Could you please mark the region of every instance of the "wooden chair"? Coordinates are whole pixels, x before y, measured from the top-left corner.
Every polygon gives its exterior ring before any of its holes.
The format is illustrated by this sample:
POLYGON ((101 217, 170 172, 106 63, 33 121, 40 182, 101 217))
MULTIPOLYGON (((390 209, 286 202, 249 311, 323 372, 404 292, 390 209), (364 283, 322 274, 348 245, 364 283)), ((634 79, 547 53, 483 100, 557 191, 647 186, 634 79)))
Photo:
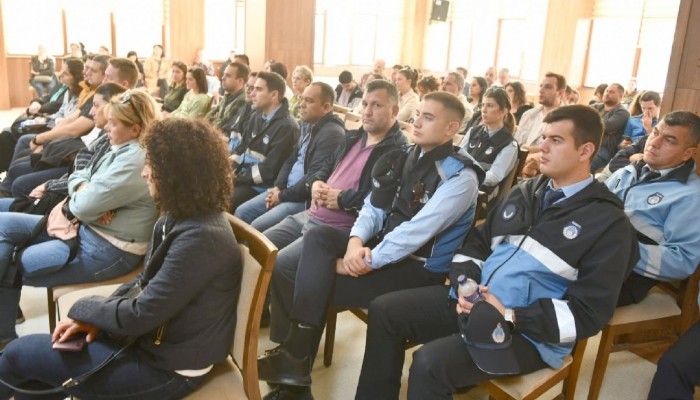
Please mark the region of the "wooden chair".
MULTIPOLYGON (((243 274, 237 312, 237 323, 229 358, 220 364, 215 365, 208 378, 196 391, 189 395, 185 399, 225 399, 236 400, 245 398, 255 400, 261 399, 257 367, 257 353, 260 321, 264 302, 277 254, 277 248, 263 235, 236 217, 227 215, 240 247, 243 260, 243 274)), ((96 288, 75 292, 59 298, 60 309, 69 310, 71 305, 81 297, 92 294, 96 291, 108 295, 118 286, 114 285, 110 287, 96 288)))
POLYGON ((588 399, 597 399, 601 389, 610 353, 631 348, 641 341, 648 343, 669 338, 659 337, 659 331, 670 332, 670 337, 676 339, 684 333, 697 321, 698 305, 698 284, 700 280, 700 265, 688 279, 673 284, 667 283, 660 283, 651 290, 644 300, 639 303, 617 308, 612 318, 603 330, 590 384, 588 399), (634 343, 625 340, 623 335, 633 334, 637 335, 634 343), (648 335, 640 339, 639 333, 648 335))
MULTIPOLYGON (((332 364, 337 318, 337 314, 341 312, 348 311, 353 314, 366 324, 368 323, 368 310, 363 308, 345 307, 338 307, 334 305, 330 305, 327 312, 324 348, 324 366, 328 367, 332 364)), ((481 205, 477 200, 477 205, 475 213, 475 218, 473 219, 471 229, 475 227, 477 219, 476 216, 483 212, 481 209, 481 205)), ((408 343, 407 348, 413 347, 416 344, 408 343)))
POLYGON ((491 400, 504 400, 508 399, 531 400, 537 398, 549 390, 563 380, 562 397, 567 400, 573 400, 577 381, 585 350, 588 339, 582 339, 577 342, 571 355, 567 356, 561 369, 547 368, 525 375, 495 379, 483 383, 479 386, 487 391, 491 400))
POLYGON ((520 175, 525 164, 528 152, 518 148, 518 153, 515 165, 513 167, 508 174, 498 185, 498 194, 490 200, 488 195, 484 192, 480 191, 478 197, 478 201, 482 212, 476 216, 478 220, 485 219, 491 205, 495 204, 511 191, 509 190, 518 183, 518 178, 520 175))
POLYGON ((58 286, 47 288, 47 299, 49 322, 49 329, 51 333, 55 329, 56 321, 56 316, 61 314, 59 309, 58 311, 58 299, 63 296, 69 293, 94 287, 110 286, 125 283, 133 279, 143 271, 143 265, 141 262, 134 270, 127 274, 110 280, 97 282, 91 282, 76 284, 58 286))
POLYGON ((348 130, 352 130, 359 129, 362 125, 361 117, 360 115, 353 112, 349 112, 345 113, 345 118, 344 120, 346 129, 348 130))

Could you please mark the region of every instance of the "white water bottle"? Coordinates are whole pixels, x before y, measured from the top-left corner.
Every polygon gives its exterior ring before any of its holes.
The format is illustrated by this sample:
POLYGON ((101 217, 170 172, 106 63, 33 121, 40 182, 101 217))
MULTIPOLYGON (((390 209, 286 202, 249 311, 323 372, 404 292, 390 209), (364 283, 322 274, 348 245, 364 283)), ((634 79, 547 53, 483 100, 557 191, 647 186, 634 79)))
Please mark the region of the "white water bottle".
POLYGON ((476 303, 484 300, 484 296, 482 294, 478 284, 472 279, 468 278, 464 275, 459 275, 457 280, 458 284, 457 290, 458 294, 466 300, 472 303, 476 303))

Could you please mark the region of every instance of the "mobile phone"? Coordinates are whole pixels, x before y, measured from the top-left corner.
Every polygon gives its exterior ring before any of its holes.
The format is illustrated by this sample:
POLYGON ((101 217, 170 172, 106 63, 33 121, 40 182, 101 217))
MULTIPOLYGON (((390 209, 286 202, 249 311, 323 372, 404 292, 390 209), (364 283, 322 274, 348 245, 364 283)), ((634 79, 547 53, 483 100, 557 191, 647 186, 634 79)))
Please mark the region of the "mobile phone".
POLYGON ((82 333, 74 335, 65 342, 53 342, 52 348, 57 351, 74 352, 79 352, 83 350, 86 344, 86 335, 82 333))

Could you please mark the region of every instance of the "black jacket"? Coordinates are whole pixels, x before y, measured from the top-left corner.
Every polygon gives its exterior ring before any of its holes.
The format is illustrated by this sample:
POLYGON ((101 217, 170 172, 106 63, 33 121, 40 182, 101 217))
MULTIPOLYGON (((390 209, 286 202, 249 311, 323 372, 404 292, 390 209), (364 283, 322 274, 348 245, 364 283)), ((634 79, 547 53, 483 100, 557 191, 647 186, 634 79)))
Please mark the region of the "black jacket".
MULTIPOLYGON (((342 210, 358 212, 362 207, 365 198, 372 188, 371 179, 371 172, 375 162, 383 155, 408 144, 404 135, 400 130, 398 122, 395 122, 383 140, 376 145, 369 157, 362 171, 358 190, 347 189, 342 191, 338 199, 338 205, 342 210)), ((333 157, 332 162, 326 165, 315 174, 305 176, 305 183, 309 194, 312 184, 317 180, 326 181, 349 150, 360 140, 366 141, 368 135, 361 126, 361 129, 350 131, 346 134, 346 139, 344 145, 340 146, 338 150, 333 157)))
POLYGON ((137 338, 137 350, 150 365, 166 370, 200 369, 224 360, 228 355, 236 324, 236 311, 242 276, 242 264, 240 252, 228 220, 221 212, 179 221, 160 219, 154 229, 154 236, 148 249, 144 272, 136 279, 120 287, 108 298, 97 296, 86 297, 75 303, 67 315, 71 318, 89 323, 109 333, 137 338), (141 279, 143 291, 137 299, 130 299, 124 296, 141 279), (156 337, 161 337, 160 344, 156 344, 156 337), (163 237, 163 224, 166 233, 163 237))
POLYGON ((298 124, 289 111, 288 101, 283 99, 279 108, 269 122, 265 122, 259 112, 252 113, 248 129, 244 132, 240 145, 234 150, 234 154, 240 157, 241 164, 234 182, 236 186, 244 185, 272 187, 282 166, 298 141, 300 133, 298 124), (257 159, 261 162, 246 163, 247 156, 251 159, 257 159))
MULTIPOLYGON (((350 94, 348 98, 348 103, 352 104, 353 101, 358 98, 362 98, 364 93, 363 92, 362 88, 358 85, 357 84, 350 94)), ((335 89, 336 95, 336 99, 335 97, 336 103, 337 103, 343 91, 343 89, 341 85, 337 85, 335 89)))
MULTIPOLYGON (((312 175, 319 171, 322 167, 332 161, 332 156, 343 141, 345 134, 344 122, 334 114, 330 112, 319 120, 311 130, 309 140, 304 157, 304 176, 308 175, 312 175)), ((297 154, 301 145, 297 141, 297 144, 282 167, 275 182, 274 186, 280 188, 279 199, 283 202, 304 202, 310 200, 308 191, 303 177, 294 185, 287 187, 289 174, 297 159, 297 154)))

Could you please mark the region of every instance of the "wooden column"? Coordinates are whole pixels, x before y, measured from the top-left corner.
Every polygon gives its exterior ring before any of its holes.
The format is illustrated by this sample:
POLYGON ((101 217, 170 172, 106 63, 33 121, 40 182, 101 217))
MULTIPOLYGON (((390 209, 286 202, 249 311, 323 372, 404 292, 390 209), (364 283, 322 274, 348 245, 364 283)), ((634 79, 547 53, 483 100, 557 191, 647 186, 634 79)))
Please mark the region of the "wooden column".
POLYGON ((204 0, 170 0, 170 27, 169 31, 170 35, 169 42, 170 47, 167 52, 167 56, 173 60, 179 60, 188 65, 192 65, 196 51, 200 48, 204 47, 204 28, 205 24, 204 11, 204 0))
MULTIPOLYGON (((315 6, 315 0, 267 0, 265 18, 265 59, 274 59, 285 64, 289 72, 288 82, 295 65, 305 65, 313 69, 314 50, 315 6)), ((245 24, 255 24, 261 22, 247 20, 245 24)))
POLYGON ((3 22, 2 3, 0 1, 0 109, 7 109, 11 108, 10 101, 9 78, 8 73, 6 51, 3 22))

